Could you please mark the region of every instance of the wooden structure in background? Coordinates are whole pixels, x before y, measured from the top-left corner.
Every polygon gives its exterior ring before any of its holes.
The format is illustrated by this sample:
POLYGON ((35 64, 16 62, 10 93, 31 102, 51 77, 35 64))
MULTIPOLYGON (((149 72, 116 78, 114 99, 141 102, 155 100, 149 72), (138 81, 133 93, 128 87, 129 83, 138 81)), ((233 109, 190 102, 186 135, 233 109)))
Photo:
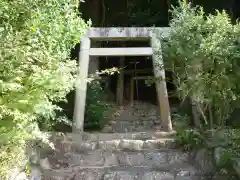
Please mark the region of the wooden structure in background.
MULTIPOLYGON (((168 28, 91 28, 87 33, 85 37, 81 40, 81 44, 79 60, 79 75, 78 82, 76 90, 75 105, 74 112, 74 119, 73 130, 79 132, 83 132, 83 127, 85 112, 85 106, 87 86, 87 82, 89 61, 89 56, 152 56, 153 62, 154 75, 157 80, 156 83, 156 89, 158 97, 160 115, 162 124, 165 131, 172 131, 172 128, 170 112, 167 89, 165 79, 165 72, 162 58, 161 53, 156 54, 153 52, 161 52, 161 44, 156 37, 156 33, 161 33, 161 35, 166 37, 168 33, 168 28), (90 40, 107 41, 116 40, 120 41, 127 40, 150 40, 152 47, 132 48, 90 48, 90 40)), ((119 77, 119 86, 121 89, 123 78, 119 77)))
POLYGON ((133 106, 134 104, 134 86, 135 88, 134 84, 136 80, 146 80, 150 77, 148 76, 132 76, 130 82, 130 105, 133 106))
MULTIPOLYGON (((117 91, 116 95, 117 101, 117 105, 123 106, 121 105, 123 105, 124 97, 124 70, 122 70, 118 76, 117 85, 117 91)), ((120 60, 120 69, 123 69, 124 67, 124 62, 125 58, 123 57, 121 57, 120 60)))

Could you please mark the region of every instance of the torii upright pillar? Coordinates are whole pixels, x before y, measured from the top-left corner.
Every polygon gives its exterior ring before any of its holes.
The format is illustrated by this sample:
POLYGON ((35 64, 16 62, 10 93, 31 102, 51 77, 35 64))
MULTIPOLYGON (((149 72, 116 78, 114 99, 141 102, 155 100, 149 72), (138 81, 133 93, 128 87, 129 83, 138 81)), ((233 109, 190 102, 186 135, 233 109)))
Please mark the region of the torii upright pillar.
POLYGON ((88 37, 84 37, 81 41, 80 48, 78 72, 78 79, 76 89, 75 102, 74 113, 74 117, 73 121, 74 121, 73 127, 73 131, 76 132, 83 132, 84 119, 85 113, 85 106, 87 87, 87 79, 88 75, 89 63, 90 40, 88 37))
POLYGON ((152 57, 153 61, 153 67, 155 79, 156 87, 158 98, 158 102, 161 119, 162 127, 163 125, 163 130, 168 131, 172 131, 172 124, 171 119, 170 108, 169 104, 167 87, 165 79, 165 73, 163 60, 162 53, 161 44, 160 40, 156 37, 156 33, 153 32, 152 35, 151 42, 153 50, 153 53, 152 57))

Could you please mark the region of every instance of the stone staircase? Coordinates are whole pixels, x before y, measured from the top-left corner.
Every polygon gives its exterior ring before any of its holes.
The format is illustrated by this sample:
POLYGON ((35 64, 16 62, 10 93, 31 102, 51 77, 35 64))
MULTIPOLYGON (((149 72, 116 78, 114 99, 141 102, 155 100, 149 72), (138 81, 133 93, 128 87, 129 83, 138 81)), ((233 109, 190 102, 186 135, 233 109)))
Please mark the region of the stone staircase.
POLYGON ((203 177, 195 165, 194 158, 194 154, 182 152, 177 149, 173 136, 174 133, 158 132, 140 132, 136 133, 94 133, 90 134, 86 133, 81 137, 77 134, 53 135, 51 139, 57 149, 53 150, 44 148, 39 148, 41 152, 38 161, 38 167, 41 171, 42 176, 41 180, 199 180, 203 177))
MULTIPOLYGON (((157 111, 158 107, 157 106, 150 103, 143 102, 139 101, 134 101, 134 106, 127 104, 123 106, 117 107, 116 108, 114 112, 110 113, 111 115, 108 119, 107 123, 103 129, 101 131, 105 133, 117 133, 136 132, 153 131, 157 131, 161 130, 161 125, 160 116, 159 116, 157 111)), ((175 113, 178 109, 175 107, 171 107, 171 114, 175 113)))

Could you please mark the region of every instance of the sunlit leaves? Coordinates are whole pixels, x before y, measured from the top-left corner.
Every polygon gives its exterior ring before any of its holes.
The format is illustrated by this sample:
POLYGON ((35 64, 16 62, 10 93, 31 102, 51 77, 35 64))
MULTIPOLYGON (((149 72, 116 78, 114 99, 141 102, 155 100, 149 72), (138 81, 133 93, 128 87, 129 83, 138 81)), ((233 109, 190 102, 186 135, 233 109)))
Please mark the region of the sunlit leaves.
MULTIPOLYGON (((13 165, 17 165, 21 162, 12 162, 14 158, 3 157, 5 146, 14 147, 13 144, 22 145, 25 140, 32 137, 36 137, 44 139, 37 126, 36 121, 39 117, 46 118, 54 118, 55 114, 55 110, 60 110, 53 102, 64 100, 67 93, 71 91, 75 86, 76 68, 76 62, 69 59, 70 51, 84 34, 88 26, 78 15, 78 4, 76 0, 17 0, 13 1, 5 0, 0 1, 0 69, 0 88, 1 92, 0 101, 0 146, 2 153, 0 153, 0 166, 6 170, 13 165)), ((2 169, 0 168, 0 176, 2 176, 2 169)))
POLYGON ((201 103, 211 105, 215 119, 226 120, 231 112, 231 102, 234 100, 239 100, 239 92, 238 79, 240 78, 239 73, 239 63, 237 63, 240 59, 240 45, 239 41, 240 33, 240 24, 233 25, 229 16, 225 11, 221 12, 217 10, 215 14, 205 14, 202 7, 194 7, 190 6, 185 1, 181 2, 179 7, 174 8, 172 12, 173 18, 170 24, 171 25, 168 42, 163 44, 164 54, 167 66, 172 68, 174 72, 176 85, 177 85, 179 93, 183 99, 187 96, 194 96, 201 103))

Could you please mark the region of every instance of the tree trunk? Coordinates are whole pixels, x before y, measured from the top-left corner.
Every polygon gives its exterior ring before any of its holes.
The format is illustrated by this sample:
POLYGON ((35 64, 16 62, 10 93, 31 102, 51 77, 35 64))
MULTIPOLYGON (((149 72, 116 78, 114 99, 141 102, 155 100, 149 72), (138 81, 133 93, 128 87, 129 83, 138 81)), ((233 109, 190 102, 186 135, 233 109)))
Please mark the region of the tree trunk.
POLYGON ((194 97, 190 97, 190 100, 192 108, 192 116, 194 124, 197 128, 201 128, 200 114, 198 110, 197 103, 197 102, 194 97))

